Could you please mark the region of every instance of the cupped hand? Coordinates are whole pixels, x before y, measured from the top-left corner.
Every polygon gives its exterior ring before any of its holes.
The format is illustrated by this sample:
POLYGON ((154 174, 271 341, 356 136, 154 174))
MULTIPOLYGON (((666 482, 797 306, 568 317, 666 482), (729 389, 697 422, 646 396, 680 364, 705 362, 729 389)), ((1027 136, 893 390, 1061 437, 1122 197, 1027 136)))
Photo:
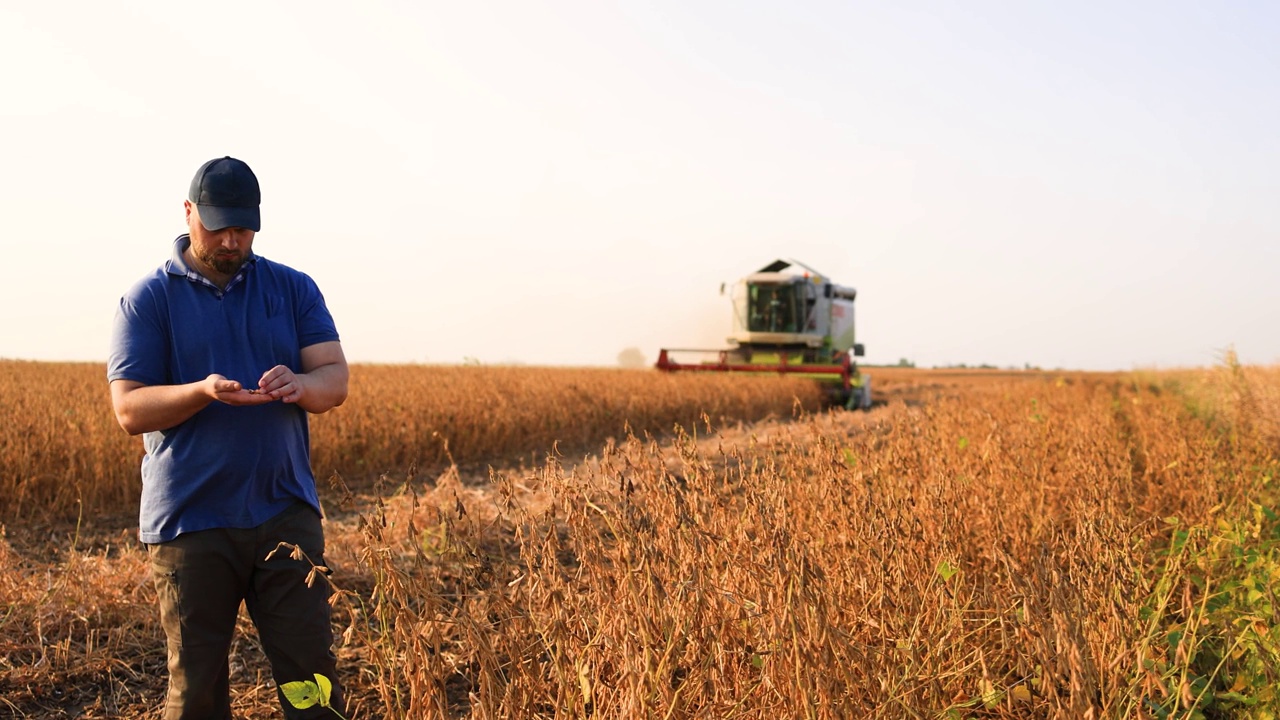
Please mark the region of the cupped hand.
POLYGON ((215 399, 226 404, 236 406, 249 406, 265 404, 277 400, 259 389, 245 389, 238 381, 230 380, 219 374, 211 374, 206 380, 209 386, 209 393, 215 399))

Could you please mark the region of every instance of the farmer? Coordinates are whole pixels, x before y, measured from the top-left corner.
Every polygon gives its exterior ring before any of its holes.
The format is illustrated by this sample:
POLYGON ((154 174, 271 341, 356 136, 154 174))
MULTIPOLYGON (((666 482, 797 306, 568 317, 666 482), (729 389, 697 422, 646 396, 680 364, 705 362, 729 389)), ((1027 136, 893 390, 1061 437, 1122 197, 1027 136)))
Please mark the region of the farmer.
POLYGON ((164 719, 230 719, 229 650, 242 600, 255 624, 278 688, 288 682, 313 681, 318 673, 332 682, 331 706, 297 710, 277 691, 287 718, 305 718, 344 713, 343 690, 336 676, 327 582, 308 573, 325 562, 322 517, 309 455, 308 413, 323 413, 341 404, 347 396, 348 368, 333 319, 315 282, 305 274, 252 253, 260 222, 260 188, 254 172, 241 160, 225 157, 208 161, 197 170, 184 205, 188 232, 174 240, 172 256, 125 293, 115 314, 107 372, 116 419, 130 435, 144 434, 139 537, 148 548, 167 643, 169 680, 164 719), (301 548, 306 560, 291 559, 289 548, 268 557, 282 541, 301 548))

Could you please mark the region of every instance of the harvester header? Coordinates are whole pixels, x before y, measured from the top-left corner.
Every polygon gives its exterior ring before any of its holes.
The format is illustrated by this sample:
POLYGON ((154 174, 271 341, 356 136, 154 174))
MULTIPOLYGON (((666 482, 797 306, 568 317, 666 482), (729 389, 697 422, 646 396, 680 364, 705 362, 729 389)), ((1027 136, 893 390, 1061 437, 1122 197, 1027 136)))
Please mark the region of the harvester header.
POLYGON ((733 333, 726 339, 731 347, 714 350, 661 348, 656 367, 667 372, 684 371, 770 373, 786 373, 812 377, 828 387, 833 400, 849 408, 869 408, 871 403, 870 376, 859 372, 854 357, 864 355, 863 346, 855 341, 854 306, 857 289, 833 283, 827 276, 797 261, 777 260, 734 283, 730 294, 733 310, 733 333), (701 354, 704 359, 697 362, 678 362, 672 359, 673 354, 701 354))

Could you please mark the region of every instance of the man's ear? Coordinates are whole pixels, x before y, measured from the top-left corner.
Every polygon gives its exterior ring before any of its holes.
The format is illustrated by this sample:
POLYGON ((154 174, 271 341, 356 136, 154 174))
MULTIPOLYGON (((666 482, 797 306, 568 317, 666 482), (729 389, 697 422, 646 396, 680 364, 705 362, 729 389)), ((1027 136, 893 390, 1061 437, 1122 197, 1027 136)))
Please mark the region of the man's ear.
POLYGON ((185 220, 189 227, 191 220, 192 214, 194 206, 189 200, 183 200, 184 204, 185 220))

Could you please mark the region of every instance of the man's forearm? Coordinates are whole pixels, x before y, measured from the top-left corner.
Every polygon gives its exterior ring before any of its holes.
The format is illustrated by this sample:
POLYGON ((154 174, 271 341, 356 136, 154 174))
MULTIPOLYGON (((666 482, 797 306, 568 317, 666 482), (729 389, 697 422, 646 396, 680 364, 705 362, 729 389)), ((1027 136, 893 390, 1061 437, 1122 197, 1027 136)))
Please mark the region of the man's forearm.
POLYGON ((309 413, 323 413, 342 404, 347 397, 349 372, 346 362, 337 362, 316 367, 309 372, 295 376, 303 385, 305 390, 297 404, 309 413))
POLYGON ((113 386, 113 397, 117 418, 121 426, 132 435, 175 427, 190 418, 209 404, 213 399, 204 387, 205 381, 179 385, 144 386, 126 381, 116 381, 116 383, 127 383, 126 387, 118 389, 113 386))

